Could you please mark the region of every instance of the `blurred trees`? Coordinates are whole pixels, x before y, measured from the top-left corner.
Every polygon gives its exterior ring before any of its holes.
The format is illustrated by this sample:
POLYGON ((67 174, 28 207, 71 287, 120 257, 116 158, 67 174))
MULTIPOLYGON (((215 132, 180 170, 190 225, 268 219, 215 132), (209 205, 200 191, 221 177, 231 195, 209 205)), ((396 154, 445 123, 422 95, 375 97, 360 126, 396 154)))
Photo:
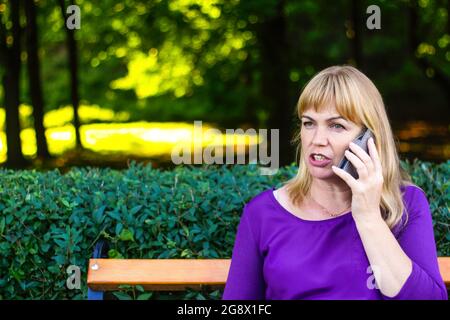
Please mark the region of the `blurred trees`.
POLYGON ((45 135, 45 130, 43 122, 44 116, 44 103, 41 80, 41 70, 38 50, 39 46, 38 41, 38 30, 36 19, 36 8, 33 0, 24 0, 25 13, 26 19, 26 42, 27 62, 29 90, 30 97, 33 108, 34 128, 35 128, 37 147, 37 158, 46 159, 50 158, 50 155, 45 135))
MULTIPOLYGON (((65 26, 69 18, 67 11, 68 7, 65 0, 60 0, 58 1, 62 16, 62 20, 64 25, 64 29, 66 33, 67 52, 68 58, 69 63, 68 63, 70 75, 70 94, 74 117, 73 116, 73 121, 75 129, 75 148, 82 148, 80 133, 80 123, 78 110, 80 105, 78 77, 78 50, 77 43, 75 39, 75 29, 72 29, 65 26)), ((70 0, 70 6, 76 5, 74 0, 70 0)))
POLYGON ((409 17, 409 27, 408 29, 409 43, 408 47, 417 64, 426 74, 430 76, 446 95, 448 105, 450 105, 450 75, 449 71, 450 53, 447 47, 450 40, 450 23, 448 18, 450 6, 450 1, 436 1, 435 6, 435 10, 422 10, 423 6, 427 9, 426 2, 409 0, 407 3, 408 7, 407 10, 409 17), (427 42, 422 42, 424 38, 427 42))
MULTIPOLYGON (((448 18, 449 0, 431 0, 367 1, 339 0, 332 2, 321 0, 171 0, 148 1, 142 0, 77 0, 81 10, 81 30, 67 31, 61 12, 65 1, 39 0, 35 2, 37 11, 38 51, 42 66, 42 88, 46 111, 70 104, 89 103, 118 111, 125 110, 131 114, 130 120, 175 121, 204 120, 226 128, 255 127, 280 129, 281 165, 294 161, 293 150, 289 143, 297 122, 294 116, 296 103, 302 87, 318 71, 331 65, 348 63, 356 65, 372 79, 383 94, 391 118, 431 119, 437 115, 449 116, 450 34, 448 18), (366 7, 373 4, 381 8, 381 30, 367 30, 366 25, 366 7)), ((13 83, 20 83, 20 101, 30 103, 33 96, 32 85, 20 80, 20 43, 14 43, 12 34, 20 32, 13 22, 13 2, 0 0, 3 67, 0 74, 5 79, 0 97, 9 114, 7 118, 10 131, 7 144, 20 151, 17 117, 9 106, 17 107, 19 94, 13 83), (7 8, 11 3, 11 15, 7 8)), ((34 58, 30 51, 21 62, 34 58)), ((39 123, 40 114, 35 114, 35 122, 39 123)))
POLYGON ((22 32, 20 24, 21 5, 21 1, 12 1, 10 5, 9 18, 8 24, 6 23, 3 14, 0 23, 0 62, 3 67, 2 76, 4 103, 6 114, 6 121, 5 125, 8 149, 7 152, 7 166, 19 168, 26 165, 26 161, 22 154, 21 147, 19 118, 20 90, 21 54, 22 50, 20 41, 22 32))

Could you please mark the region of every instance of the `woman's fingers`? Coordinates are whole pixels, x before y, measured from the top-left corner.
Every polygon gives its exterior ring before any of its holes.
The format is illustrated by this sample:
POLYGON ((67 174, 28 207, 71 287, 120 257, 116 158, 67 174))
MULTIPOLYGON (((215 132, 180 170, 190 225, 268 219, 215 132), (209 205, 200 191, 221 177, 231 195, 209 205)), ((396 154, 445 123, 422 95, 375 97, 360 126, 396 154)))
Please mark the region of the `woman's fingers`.
POLYGON ((368 153, 355 143, 351 142, 350 145, 350 149, 358 156, 360 160, 364 163, 368 170, 368 172, 372 172, 374 168, 374 165, 372 160, 368 153))
POLYGON ((353 188, 357 182, 355 178, 348 173, 342 169, 341 169, 336 166, 332 166, 332 169, 334 173, 347 183, 348 186, 353 189, 353 188))
POLYGON ((372 158, 376 172, 382 173, 381 161, 380 161, 378 153, 373 138, 370 138, 368 142, 368 148, 371 159, 372 158))
POLYGON ((363 178, 367 177, 368 173, 368 170, 365 164, 354 154, 348 150, 345 151, 345 156, 352 164, 356 169, 360 178, 365 177, 363 178))

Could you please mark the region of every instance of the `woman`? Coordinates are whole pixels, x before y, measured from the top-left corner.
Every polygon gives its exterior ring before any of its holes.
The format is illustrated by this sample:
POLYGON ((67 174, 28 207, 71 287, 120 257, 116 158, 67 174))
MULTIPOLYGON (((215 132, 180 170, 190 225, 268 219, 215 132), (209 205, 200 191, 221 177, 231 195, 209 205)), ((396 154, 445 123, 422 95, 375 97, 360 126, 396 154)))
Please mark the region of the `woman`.
POLYGON ((401 169, 393 137, 381 95, 370 79, 352 66, 333 66, 318 73, 304 88, 297 105, 301 126, 298 138, 300 160, 298 174, 277 190, 272 189, 262 192, 245 205, 237 233, 223 299, 448 299, 446 288, 439 271, 431 215, 426 197, 422 190, 410 183, 407 175, 401 169), (370 129, 375 138, 368 141, 368 153, 350 142, 366 128, 370 129), (344 156, 351 162, 358 174, 357 179, 337 166, 344 156))

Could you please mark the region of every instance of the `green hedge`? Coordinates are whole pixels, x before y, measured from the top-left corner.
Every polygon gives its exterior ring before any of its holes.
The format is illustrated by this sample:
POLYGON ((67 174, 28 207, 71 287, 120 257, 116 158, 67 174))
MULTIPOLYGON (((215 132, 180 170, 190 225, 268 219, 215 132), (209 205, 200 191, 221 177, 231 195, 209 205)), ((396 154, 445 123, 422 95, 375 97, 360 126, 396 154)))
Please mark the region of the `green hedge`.
MULTIPOLYGON (((254 165, 187 167, 177 167, 173 170, 163 171, 132 163, 127 170, 120 171, 108 169, 84 168, 74 168, 64 175, 56 170, 48 172, 0 170, 0 299, 85 299, 87 295, 86 278, 87 262, 98 239, 107 238, 112 246, 108 255, 112 258, 231 258, 236 229, 244 204, 261 191, 279 184, 295 174, 297 169, 294 165, 282 168, 273 176, 260 175, 258 168, 254 165), (81 290, 70 290, 66 288, 66 268, 70 265, 81 266, 81 290)), ((416 161, 403 164, 413 175, 414 181, 426 191, 432 210, 439 256, 450 256, 449 203, 448 181, 450 161, 439 165, 416 161)), ((174 296, 181 298, 221 298, 221 291, 206 293, 189 291, 174 296)), ((131 289, 132 297, 149 298, 170 298, 170 295, 142 294, 142 287, 131 289)), ((129 289, 127 293, 117 293, 117 298, 129 298, 129 289)))

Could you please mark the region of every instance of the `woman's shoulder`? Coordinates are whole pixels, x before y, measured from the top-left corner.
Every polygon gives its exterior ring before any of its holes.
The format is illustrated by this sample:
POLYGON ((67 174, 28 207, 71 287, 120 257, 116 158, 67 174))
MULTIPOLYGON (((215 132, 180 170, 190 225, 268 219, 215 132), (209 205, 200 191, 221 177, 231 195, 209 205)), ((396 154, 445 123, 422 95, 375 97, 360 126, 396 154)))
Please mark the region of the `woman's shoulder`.
POLYGON ((273 203, 270 197, 273 196, 273 190, 271 187, 270 189, 266 189, 253 196, 247 203, 245 203, 241 217, 241 221, 245 219, 253 233, 255 239, 259 239, 263 228, 267 223, 271 211, 270 209, 273 203))
POLYGON ((274 205, 274 196, 273 194, 274 188, 267 188, 251 197, 245 204, 243 210, 244 214, 251 220, 259 220, 267 216, 267 214, 273 211, 274 205))
POLYGON ((402 186, 403 200, 405 208, 408 213, 409 218, 417 218, 427 216, 426 218, 431 215, 429 203, 427 196, 424 190, 418 186, 411 183, 402 186))
POLYGON ((430 216, 429 210, 428 203, 425 192, 418 186, 408 181, 402 184, 400 188, 402 195, 404 206, 404 210, 402 215, 401 220, 397 226, 393 230, 397 240, 404 230, 405 224, 407 220, 409 225, 411 221, 425 216, 422 214, 425 212, 430 216))
POLYGON ((268 204, 271 203, 271 197, 273 197, 273 194, 274 188, 269 188, 260 192, 251 198, 245 205, 246 208, 252 210, 257 210, 262 208, 263 207, 267 207, 268 204))
POLYGON ((423 189, 418 186, 417 185, 410 181, 403 181, 400 187, 401 189, 406 191, 407 190, 411 191, 412 190, 422 190, 423 192, 423 189))
POLYGON ((421 201, 426 200, 426 194, 424 190, 418 186, 410 182, 403 184, 400 188, 402 192, 404 200, 407 203, 414 202, 419 200, 421 201))

